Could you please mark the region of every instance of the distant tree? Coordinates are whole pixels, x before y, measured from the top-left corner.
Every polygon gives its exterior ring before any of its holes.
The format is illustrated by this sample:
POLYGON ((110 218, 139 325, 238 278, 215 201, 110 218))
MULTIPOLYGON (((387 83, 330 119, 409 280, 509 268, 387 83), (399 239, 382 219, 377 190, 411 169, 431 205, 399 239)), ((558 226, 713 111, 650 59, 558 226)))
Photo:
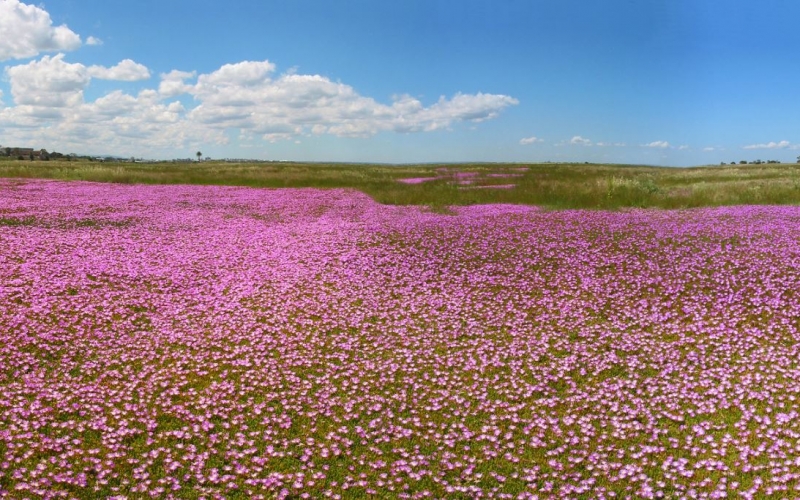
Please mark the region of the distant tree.
POLYGON ((747 164, 748 162, 744 160, 742 160, 738 163, 741 164, 747 164))
POLYGON ((719 164, 721 165, 726 165, 726 164, 724 161, 719 164))
POLYGON ((198 151, 197 150, 196 157, 197 155, 197 160, 198 162, 201 161, 202 156, 202 152, 198 151))

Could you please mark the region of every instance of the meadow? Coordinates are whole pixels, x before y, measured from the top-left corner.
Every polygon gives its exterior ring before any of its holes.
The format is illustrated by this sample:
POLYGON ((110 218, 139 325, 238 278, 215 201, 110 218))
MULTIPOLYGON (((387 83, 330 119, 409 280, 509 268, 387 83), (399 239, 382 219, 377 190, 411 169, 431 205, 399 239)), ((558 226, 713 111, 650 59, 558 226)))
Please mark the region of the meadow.
POLYGON ((79 165, 1 162, 0 197, 0 498, 781 498, 800 496, 800 215, 796 165, 677 170, 631 167, 540 165, 427 167, 288 166, 190 165, 162 172, 154 166, 79 165), (218 181, 257 187, 199 185, 218 181))
POLYGON ((277 188, 351 188, 365 193, 379 203, 395 205, 424 205, 445 211, 447 206, 498 203, 526 204, 555 209, 616 209, 628 207, 686 208, 714 206, 800 204, 800 164, 759 164, 680 168, 617 165, 555 164, 372 165, 340 164, 195 162, 191 163, 105 163, 85 160, 40 162, 0 160, 0 177, 21 178, 41 178, 136 184, 179 184, 224 185, 277 188))

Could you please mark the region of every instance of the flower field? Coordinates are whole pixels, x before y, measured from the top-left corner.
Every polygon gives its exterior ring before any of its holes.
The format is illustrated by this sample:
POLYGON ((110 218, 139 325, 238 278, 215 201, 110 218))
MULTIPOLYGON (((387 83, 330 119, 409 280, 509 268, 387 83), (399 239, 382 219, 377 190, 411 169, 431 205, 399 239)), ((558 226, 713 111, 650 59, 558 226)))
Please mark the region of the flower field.
POLYGON ((455 206, 450 213, 435 213, 421 207, 381 205, 353 190, 267 189, 203 186, 153 186, 0 179, 0 498, 759 498, 800 496, 800 206, 747 206, 685 210, 553 211, 514 205, 455 206))

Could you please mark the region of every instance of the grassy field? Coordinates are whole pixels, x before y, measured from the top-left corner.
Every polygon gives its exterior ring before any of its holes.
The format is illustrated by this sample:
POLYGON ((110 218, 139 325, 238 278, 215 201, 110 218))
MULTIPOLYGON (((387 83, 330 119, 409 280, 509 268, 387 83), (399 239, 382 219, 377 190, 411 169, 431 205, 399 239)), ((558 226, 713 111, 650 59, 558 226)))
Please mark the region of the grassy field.
POLYGON ((710 206, 747 205, 783 205, 800 203, 800 164, 774 164, 675 168, 640 166, 573 164, 475 164, 403 166, 336 164, 270 163, 236 163, 212 162, 185 164, 154 163, 150 164, 120 164, 84 161, 31 162, 7 160, 0 162, 0 177, 37 178, 142 184, 184 184, 282 187, 353 188, 366 193, 380 203, 396 205, 428 205, 435 208, 488 203, 507 203, 536 205, 556 209, 578 208, 609 209, 632 207, 684 208, 710 206), (432 180, 412 184, 404 183, 400 179, 432 177, 432 180))

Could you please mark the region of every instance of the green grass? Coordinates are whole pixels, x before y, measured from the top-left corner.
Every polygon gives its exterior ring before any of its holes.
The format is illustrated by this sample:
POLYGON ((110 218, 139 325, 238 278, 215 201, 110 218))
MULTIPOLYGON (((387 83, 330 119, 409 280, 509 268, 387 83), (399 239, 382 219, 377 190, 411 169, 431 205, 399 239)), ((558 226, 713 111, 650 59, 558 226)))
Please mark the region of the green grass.
MULTIPOLYGON (((289 187, 350 188, 364 192, 380 203, 400 205, 427 205, 438 211, 452 205, 503 203, 537 205, 553 209, 587 208, 592 209, 617 209, 629 207, 682 208, 749 204, 780 205, 800 203, 800 164, 769 164, 680 168, 616 165, 572 164, 477 164, 402 166, 376 165, 282 163, 229 163, 225 162, 120 164, 85 161, 63 161, 37 162, 5 160, 0 162, 0 178, 39 178, 139 184, 179 184, 224 185, 277 188, 289 187), (514 189, 474 189, 456 184, 452 176, 412 186, 398 182, 400 178, 434 176, 444 167, 452 171, 478 172, 478 185, 516 183, 514 189), (485 177, 490 173, 521 173, 522 177, 508 178, 485 177), (527 172, 517 172, 512 169, 527 167, 527 172)), ((5 221, 6 226, 17 221, 5 221)))

